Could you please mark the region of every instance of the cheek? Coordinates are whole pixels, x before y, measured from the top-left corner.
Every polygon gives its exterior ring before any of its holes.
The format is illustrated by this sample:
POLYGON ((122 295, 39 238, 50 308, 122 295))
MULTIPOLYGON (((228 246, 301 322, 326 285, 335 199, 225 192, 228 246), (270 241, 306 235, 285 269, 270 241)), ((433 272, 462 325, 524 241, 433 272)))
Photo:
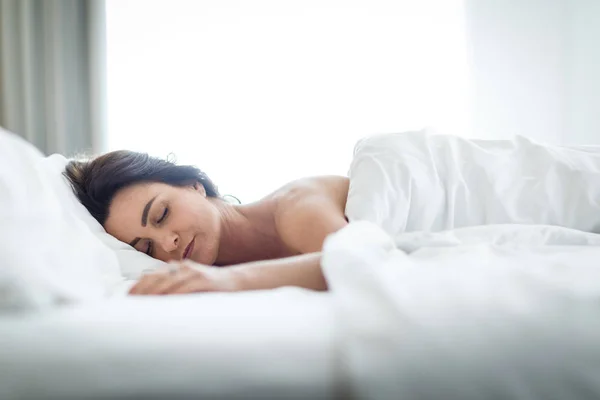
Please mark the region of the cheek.
POLYGON ((209 247, 216 246, 213 242, 218 240, 220 236, 220 220, 218 212, 212 207, 211 207, 204 210, 202 217, 201 224, 198 228, 207 241, 207 245, 210 243, 209 247))
POLYGON ((217 211, 212 206, 208 205, 202 209, 199 216, 198 220, 200 224, 200 228, 208 234, 212 234, 218 228, 220 220, 219 219, 219 215, 217 211))
POLYGON ((219 226, 219 216, 217 211, 211 204, 206 201, 196 202, 196 204, 188 203, 185 211, 181 215, 182 223, 186 225, 191 230, 207 235, 211 235, 219 226), (189 206, 193 204, 193 207, 189 206))

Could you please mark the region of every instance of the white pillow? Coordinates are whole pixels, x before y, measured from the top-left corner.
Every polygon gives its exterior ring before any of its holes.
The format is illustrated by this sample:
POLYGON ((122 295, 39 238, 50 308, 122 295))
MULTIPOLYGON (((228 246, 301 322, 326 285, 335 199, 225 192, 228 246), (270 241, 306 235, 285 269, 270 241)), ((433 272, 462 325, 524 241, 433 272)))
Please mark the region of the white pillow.
POLYGON ((138 279, 145 272, 157 269, 165 263, 136 250, 128 244, 120 241, 107 233, 99 222, 94 219, 84 206, 80 203, 63 173, 69 160, 59 154, 53 154, 42 161, 45 170, 49 177, 53 178, 55 183, 54 188, 61 200, 93 233, 100 241, 113 250, 118 260, 121 273, 126 279, 138 279))
POLYGON ((65 302, 86 301, 103 298, 110 294, 111 289, 123 282, 114 253, 99 242, 81 220, 63 206, 62 201, 53 188, 55 181, 47 176, 42 154, 21 138, 0 129, 0 311, 30 309, 38 309, 65 302))

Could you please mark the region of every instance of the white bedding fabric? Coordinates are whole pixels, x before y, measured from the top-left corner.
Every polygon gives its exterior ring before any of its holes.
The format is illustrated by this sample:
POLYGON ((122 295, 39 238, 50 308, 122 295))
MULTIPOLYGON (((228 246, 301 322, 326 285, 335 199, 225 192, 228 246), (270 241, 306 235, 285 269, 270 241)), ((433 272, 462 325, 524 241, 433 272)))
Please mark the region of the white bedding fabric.
POLYGON ((284 288, 279 290, 230 294, 200 294, 167 297, 119 298, 94 304, 82 304, 37 314, 0 315, 0 400, 42 399, 70 400, 91 399, 330 399, 334 398, 336 390, 336 368, 333 312, 328 294, 312 292, 295 288, 284 288))
POLYGON ((600 153, 597 148, 570 148, 543 146, 523 138, 499 142, 481 142, 419 132, 369 137, 358 143, 350 171, 350 189, 346 212, 352 224, 326 239, 322 264, 334 299, 342 364, 355 399, 600 399, 600 234, 582 232, 600 230, 600 153))
POLYGON ((409 231, 438 231, 469 226, 507 223, 556 225, 585 231, 600 232, 600 147, 563 147, 543 145, 519 136, 511 141, 478 141, 423 131, 370 136, 356 144, 354 157, 349 171, 350 185, 346 213, 350 220, 368 220, 380 226, 391 236, 409 231))
POLYGON ((323 267, 334 298, 341 353, 339 357, 356 399, 567 399, 593 399, 600 398, 600 251, 598 235, 552 227, 559 236, 547 236, 549 227, 524 227, 526 234, 515 234, 519 229, 493 226, 466 228, 459 234, 434 234, 427 234, 427 242, 436 247, 414 246, 410 255, 395 247, 394 240, 382 230, 369 222, 356 222, 328 238, 325 245, 323 267), (595 246, 573 246, 587 242, 595 246), (564 238, 565 246, 559 245, 559 237, 564 238))
POLYGON ((68 160, 59 154, 45 157, 29 143, 14 134, 0 129, 0 254, 0 312, 30 310, 52 307, 63 303, 92 301, 96 299, 123 295, 135 280, 145 272, 166 265, 161 261, 151 258, 109 235, 77 199, 63 173, 68 160))
POLYGON ((123 280, 114 254, 94 237, 92 233, 55 191, 56 181, 62 179, 61 175, 49 176, 44 169, 42 154, 21 138, 0 129, 0 312, 48 308, 62 303, 93 301, 107 296, 113 287, 120 285, 123 280))

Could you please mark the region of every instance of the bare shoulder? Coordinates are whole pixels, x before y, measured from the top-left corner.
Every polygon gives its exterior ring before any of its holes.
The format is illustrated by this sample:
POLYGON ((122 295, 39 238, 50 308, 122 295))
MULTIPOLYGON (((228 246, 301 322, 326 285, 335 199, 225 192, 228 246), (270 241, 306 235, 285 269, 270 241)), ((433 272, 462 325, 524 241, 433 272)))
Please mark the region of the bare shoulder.
POLYGON ((275 205, 275 224, 281 238, 291 249, 303 253, 320 251, 324 240, 327 235, 336 231, 346 224, 346 220, 344 214, 349 185, 349 178, 341 176, 320 176, 300 179, 289 183, 272 194, 275 205))
POLYGON ((331 175, 319 176, 302 178, 289 183, 276 190, 272 195, 275 200, 283 202, 290 202, 308 196, 325 196, 345 205, 348 193, 349 181, 349 177, 331 175))

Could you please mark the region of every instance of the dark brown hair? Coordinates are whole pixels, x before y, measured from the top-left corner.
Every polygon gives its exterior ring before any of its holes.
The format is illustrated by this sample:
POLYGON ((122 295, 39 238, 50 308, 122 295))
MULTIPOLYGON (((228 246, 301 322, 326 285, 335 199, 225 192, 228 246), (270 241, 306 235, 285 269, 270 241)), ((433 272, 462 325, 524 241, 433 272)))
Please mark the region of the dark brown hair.
POLYGON ((205 189, 207 197, 220 197, 217 187, 204 172, 194 166, 188 165, 179 165, 171 161, 149 156, 148 154, 124 150, 110 152, 89 160, 74 160, 69 162, 64 172, 79 200, 97 221, 104 226, 108 215, 109 207, 115 195, 119 190, 134 184, 149 182, 158 182, 181 187, 199 182, 205 189))

